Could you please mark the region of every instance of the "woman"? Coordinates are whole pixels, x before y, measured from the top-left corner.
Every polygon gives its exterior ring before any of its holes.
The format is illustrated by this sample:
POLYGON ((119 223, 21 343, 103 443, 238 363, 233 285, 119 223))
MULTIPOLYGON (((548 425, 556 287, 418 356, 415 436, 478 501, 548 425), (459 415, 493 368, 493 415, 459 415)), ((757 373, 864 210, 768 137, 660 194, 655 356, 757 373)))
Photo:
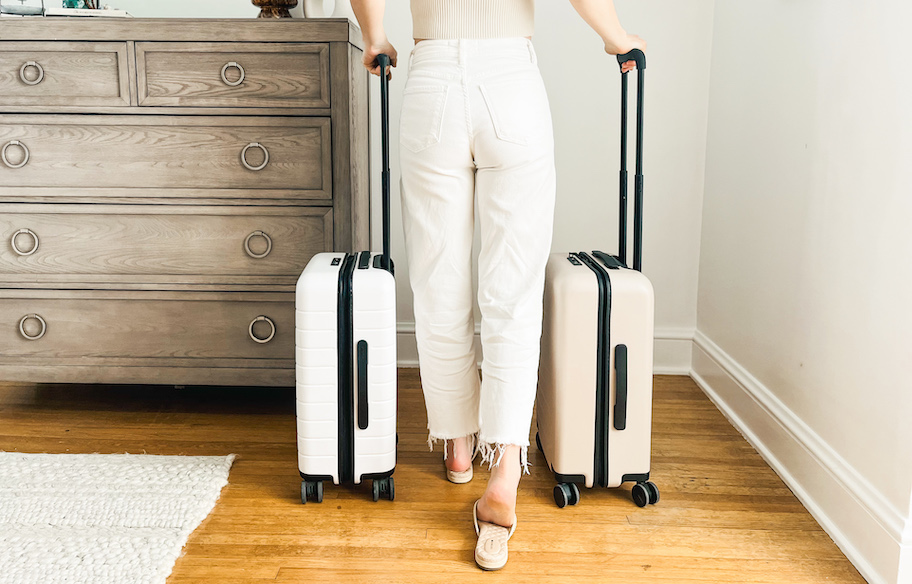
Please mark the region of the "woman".
MULTIPOLYGON (((550 252, 555 191, 555 174, 550 109, 532 43, 534 0, 411 0, 415 47, 410 56, 409 75, 403 95, 400 131, 401 196, 407 258, 414 303, 421 380, 428 414, 429 445, 443 439, 447 479, 460 484, 472 479, 472 460, 477 451, 492 469, 485 492, 473 509, 479 539, 474 556, 483 569, 499 569, 507 562, 507 541, 516 527, 516 494, 522 471, 528 472, 526 457, 537 382, 545 263, 550 252), (474 349, 472 249, 476 197, 481 231, 478 289, 484 359, 480 382, 474 349)), ((577 12, 604 40, 606 53, 614 55, 645 47, 645 41, 621 28, 612 0, 570 0, 577 12)), ((397 54, 382 28, 385 0, 351 0, 365 43, 363 63, 374 74, 380 74, 377 56, 385 52, 397 66, 397 54)), ((623 70, 634 68, 631 60, 623 70)))

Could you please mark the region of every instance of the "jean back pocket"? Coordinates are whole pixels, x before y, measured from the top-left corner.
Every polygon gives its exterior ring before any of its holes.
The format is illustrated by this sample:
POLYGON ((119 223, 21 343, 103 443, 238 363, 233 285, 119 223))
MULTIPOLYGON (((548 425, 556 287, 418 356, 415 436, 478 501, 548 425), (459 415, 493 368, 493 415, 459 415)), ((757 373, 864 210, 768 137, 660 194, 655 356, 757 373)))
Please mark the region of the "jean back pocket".
POLYGON ((446 105, 449 87, 445 85, 415 85, 406 87, 403 93, 399 137, 401 145, 414 152, 419 152, 440 141, 442 128, 443 116, 446 105))
POLYGON ((541 78, 528 75, 504 79, 490 80, 480 84, 480 89, 489 113, 497 137, 503 141, 524 145, 537 138, 545 122, 550 122, 550 113, 547 98, 541 78))

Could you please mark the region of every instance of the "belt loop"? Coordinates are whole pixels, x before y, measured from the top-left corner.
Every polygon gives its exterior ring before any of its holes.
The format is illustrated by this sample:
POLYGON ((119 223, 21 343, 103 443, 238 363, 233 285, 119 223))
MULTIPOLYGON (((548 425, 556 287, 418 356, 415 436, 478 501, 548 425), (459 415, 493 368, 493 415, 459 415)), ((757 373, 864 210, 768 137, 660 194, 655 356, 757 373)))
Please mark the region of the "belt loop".
POLYGON ((531 39, 525 39, 529 53, 531 62, 532 64, 537 65, 537 59, 531 39))

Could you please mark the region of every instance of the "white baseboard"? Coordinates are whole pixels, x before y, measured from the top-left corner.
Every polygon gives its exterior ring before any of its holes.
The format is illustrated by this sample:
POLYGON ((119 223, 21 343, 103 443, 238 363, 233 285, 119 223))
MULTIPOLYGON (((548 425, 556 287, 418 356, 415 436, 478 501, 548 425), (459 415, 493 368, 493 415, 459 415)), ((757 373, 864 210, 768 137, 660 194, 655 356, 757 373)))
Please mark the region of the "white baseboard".
MULTIPOLYGON (((666 375, 689 375, 691 370, 693 339, 694 329, 660 329, 655 331, 654 362, 654 373, 666 375)), ((418 367, 418 357, 415 336, 415 326, 413 322, 400 322, 397 326, 398 360, 398 367, 418 367)), ((475 336, 475 345, 477 354, 481 356, 480 343, 480 330, 476 325, 475 336)))
POLYGON ((870 584, 887 584, 909 582, 908 575, 902 577, 900 563, 911 556, 909 519, 885 498, 882 493, 834 450, 766 387, 704 334, 697 330, 694 337, 693 378, 714 403, 778 474, 870 584))

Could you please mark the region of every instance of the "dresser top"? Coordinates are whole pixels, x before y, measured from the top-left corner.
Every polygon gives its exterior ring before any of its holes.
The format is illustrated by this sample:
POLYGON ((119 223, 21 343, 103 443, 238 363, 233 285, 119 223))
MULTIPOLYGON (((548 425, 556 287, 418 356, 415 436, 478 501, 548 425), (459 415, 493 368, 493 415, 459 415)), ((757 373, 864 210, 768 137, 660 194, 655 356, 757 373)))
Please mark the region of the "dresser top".
POLYGON ((345 18, 285 19, 190 19, 77 17, 33 17, 29 18, 5 18, 0 21, 0 41, 108 41, 113 40, 158 41, 287 42, 322 42, 345 41, 363 50, 362 35, 356 24, 345 18))

